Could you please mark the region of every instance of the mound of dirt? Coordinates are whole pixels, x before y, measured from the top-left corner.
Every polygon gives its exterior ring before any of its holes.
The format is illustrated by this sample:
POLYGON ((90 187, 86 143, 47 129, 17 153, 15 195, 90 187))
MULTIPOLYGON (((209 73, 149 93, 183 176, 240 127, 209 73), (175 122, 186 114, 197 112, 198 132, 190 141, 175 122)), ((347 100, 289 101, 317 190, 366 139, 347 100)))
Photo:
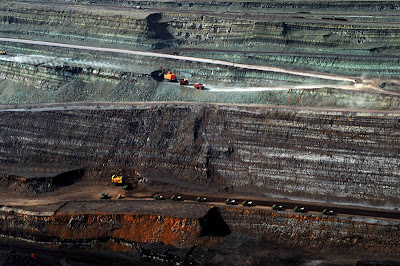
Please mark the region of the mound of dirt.
POLYGON ((40 177, 28 178, 15 175, 0 174, 0 185, 3 189, 26 195, 41 194, 54 191, 62 187, 69 186, 80 180, 86 172, 82 169, 68 171, 51 177, 40 177))

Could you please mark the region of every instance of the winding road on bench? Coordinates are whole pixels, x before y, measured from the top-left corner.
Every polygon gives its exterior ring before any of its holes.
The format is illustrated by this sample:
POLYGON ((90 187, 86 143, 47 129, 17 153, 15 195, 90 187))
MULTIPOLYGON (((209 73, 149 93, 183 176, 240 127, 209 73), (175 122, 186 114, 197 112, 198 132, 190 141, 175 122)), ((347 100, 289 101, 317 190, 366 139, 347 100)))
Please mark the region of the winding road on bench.
MULTIPOLYGON (((158 201, 161 203, 170 202, 171 195, 181 195, 184 201, 190 203, 197 203, 197 196, 207 197, 207 202, 201 203, 210 206, 226 206, 225 201, 227 197, 236 199, 236 204, 230 206, 237 208, 248 208, 272 211, 271 205, 275 204, 284 206, 282 211, 292 213, 295 206, 305 207, 306 212, 303 215, 309 214, 322 216, 321 212, 323 209, 332 210, 338 216, 371 218, 384 220, 398 223, 400 220, 400 212, 396 210, 381 209, 346 205, 339 205, 316 202, 293 201, 289 200, 265 198, 247 199, 252 201, 252 207, 243 207, 241 202, 245 200, 244 196, 234 195, 230 194, 224 195, 201 195, 187 192, 179 194, 170 191, 157 193, 149 191, 144 192, 126 191, 120 187, 99 185, 97 184, 89 186, 74 186, 68 190, 62 192, 54 192, 47 195, 39 195, 34 198, 30 197, 22 197, 8 196, 5 192, 0 198, 0 210, 7 211, 19 206, 43 206, 42 213, 51 216, 52 212, 51 206, 59 205, 57 211, 70 202, 85 202, 89 204, 93 202, 104 201, 100 199, 100 195, 106 191, 111 197, 110 201, 118 200, 116 195, 123 193, 126 197, 123 201, 139 202, 144 201, 154 201, 154 194, 162 195, 165 200, 158 201)), ((21 214, 28 214, 33 212, 28 210, 22 210, 21 214)))
MULTIPOLYGON (((228 88, 219 86, 215 86, 211 84, 205 84, 208 91, 213 92, 236 92, 240 91, 245 92, 255 91, 288 90, 302 90, 324 88, 330 88, 344 90, 379 93, 391 95, 400 96, 400 92, 384 90, 380 86, 381 83, 386 81, 379 78, 373 78, 363 79, 358 82, 355 81, 357 77, 348 75, 348 76, 311 71, 299 70, 292 70, 276 67, 256 65, 243 64, 220 60, 206 58, 202 58, 165 54, 158 52, 138 51, 100 47, 85 46, 72 44, 48 42, 22 39, 8 38, 0 38, 0 42, 20 43, 34 45, 65 48, 115 53, 143 56, 169 59, 203 63, 243 69, 256 70, 260 71, 280 73, 327 80, 332 80, 346 83, 344 84, 324 84, 302 85, 296 85, 280 87, 241 87, 231 86, 228 88)), ((389 81, 400 86, 400 80, 394 79, 389 81)), ((12 61, 12 58, 7 58, 6 61, 12 61)))
POLYGON ((7 42, 28 44, 35 45, 66 48, 85 50, 107 52, 135 55, 152 57, 165 58, 170 59, 204 63, 246 69, 282 73, 300 76, 324 79, 327 80, 334 80, 354 83, 354 77, 337 75, 307 71, 289 70, 281 68, 265 66, 234 63, 226 61, 204 58, 200 58, 183 56, 157 53, 155 52, 138 51, 108 48, 87 46, 59 43, 38 41, 22 39, 8 38, 0 38, 0 41, 7 42))

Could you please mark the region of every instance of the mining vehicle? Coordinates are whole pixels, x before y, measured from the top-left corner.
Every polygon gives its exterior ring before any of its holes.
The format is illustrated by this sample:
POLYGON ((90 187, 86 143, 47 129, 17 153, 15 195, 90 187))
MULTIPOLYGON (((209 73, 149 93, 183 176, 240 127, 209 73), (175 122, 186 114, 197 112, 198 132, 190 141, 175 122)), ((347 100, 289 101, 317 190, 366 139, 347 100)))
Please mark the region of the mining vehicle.
POLYGON ((170 81, 176 81, 176 75, 170 71, 168 71, 167 74, 164 74, 164 79, 170 81))
POLYGON ((176 201, 183 201, 182 197, 180 196, 173 195, 172 197, 171 195, 171 200, 176 201))
POLYGON ((361 78, 356 78, 355 81, 355 83, 362 83, 363 82, 361 78))
POLYGON ((225 204, 230 205, 236 205, 236 200, 232 199, 234 200, 228 199, 226 201, 225 199, 225 204))
POLYGON ((110 199, 111 197, 107 194, 109 193, 102 193, 100 197, 102 199, 110 199))
POLYGON ((197 197, 196 201, 197 199, 197 203, 198 201, 200 203, 208 201, 207 200, 207 198, 205 197, 199 197, 201 196, 197 197))
POLYGON ((5 55, 8 54, 4 51, 0 51, 0 55, 5 55))
POLYGON ((188 79, 186 78, 179 80, 180 85, 188 85, 189 83, 188 79))
POLYGON ((124 177, 122 176, 113 175, 112 178, 112 183, 116 185, 123 185, 124 183, 124 177))
POLYGON ((292 210, 295 212, 301 212, 299 213, 307 212, 304 207, 302 207, 294 206, 296 207, 292 210))
POLYGON ((248 206, 249 207, 254 206, 252 201, 248 201, 246 200, 241 203, 243 207, 244 206, 248 206))
POLYGON ((121 199, 125 198, 125 195, 121 194, 118 194, 117 199, 121 199))
POLYGON ((199 90, 203 90, 204 89, 204 85, 200 83, 196 83, 195 85, 194 83, 194 88, 199 90))
POLYGON ((162 195, 154 195, 153 199, 154 198, 156 200, 163 200, 164 199, 162 195))
POLYGON ((323 215, 334 215, 334 214, 333 210, 330 210, 324 209, 322 212, 323 215))
POLYGON ((283 206, 282 205, 278 205, 274 204, 273 206, 272 204, 272 210, 283 210, 283 206))

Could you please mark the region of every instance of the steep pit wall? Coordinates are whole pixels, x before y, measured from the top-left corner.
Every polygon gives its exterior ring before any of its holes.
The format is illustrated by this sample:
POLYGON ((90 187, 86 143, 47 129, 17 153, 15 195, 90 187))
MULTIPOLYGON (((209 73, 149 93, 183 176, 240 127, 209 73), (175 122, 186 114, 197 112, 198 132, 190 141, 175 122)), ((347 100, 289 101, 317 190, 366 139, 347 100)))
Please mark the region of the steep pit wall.
POLYGON ((179 42, 181 47, 190 47, 214 49, 224 49, 240 51, 278 51, 282 52, 295 51, 320 52, 339 54, 351 51, 356 54, 369 53, 378 49, 382 52, 393 53, 398 49, 398 38, 400 31, 399 25, 389 25, 382 30, 382 25, 369 23, 335 22, 320 20, 305 20, 281 17, 266 18, 262 16, 258 17, 235 17, 230 14, 217 16, 208 15, 202 16, 189 15, 183 12, 165 12, 161 21, 168 24, 170 32, 179 42), (385 47, 381 47, 384 42, 385 47))
MULTIPOLYGON (((279 12, 295 13, 298 12, 303 15, 309 14, 313 11, 324 9, 326 10, 353 14, 370 12, 373 13, 382 13, 386 14, 392 12, 396 12, 400 7, 398 1, 376 1, 362 0, 348 1, 344 0, 336 1, 318 1, 312 0, 300 1, 259 1, 255 0, 247 1, 235 1, 217 0, 211 1, 207 0, 197 1, 189 1, 185 0, 175 1, 152 1, 118 0, 96 0, 90 3, 107 5, 111 4, 116 5, 147 8, 151 7, 163 9, 178 9, 184 11, 208 11, 212 10, 219 11, 227 10, 234 12, 260 13, 265 14, 279 12)), ((78 3, 88 3, 83 0, 77 0, 78 3)))
POLYGON ((131 243, 134 247, 138 243, 157 243, 161 242, 179 247, 190 247, 198 245, 206 246, 217 241, 216 237, 209 234, 207 230, 213 226, 212 222, 204 218, 218 216, 218 210, 211 210, 206 206, 182 203, 183 210, 176 210, 176 204, 169 202, 142 201, 102 202, 72 202, 60 206, 55 212, 43 211, 33 211, 26 207, 16 208, 1 208, 0 223, 0 234, 7 237, 20 238, 37 242, 63 244, 73 243, 80 244, 101 242, 106 244, 110 241, 131 243))
MULTIPOLYGON (((215 49, 228 49, 244 51, 292 51, 324 52, 338 54, 345 52, 352 54, 386 53, 394 54, 398 52, 400 29, 395 16, 379 13, 383 10, 390 12, 398 7, 398 3, 388 2, 374 5, 367 1, 373 11, 366 12, 372 17, 383 17, 383 21, 376 22, 372 21, 361 22, 352 20, 352 16, 337 20, 328 10, 317 16, 308 14, 287 15, 287 8, 301 12, 308 9, 325 8, 323 3, 281 3, 241 2, 226 4, 214 2, 187 3, 165 2, 144 2, 136 3, 132 6, 141 5, 148 6, 149 10, 138 10, 134 8, 115 7, 110 11, 106 7, 79 5, 17 3, 5 3, 0 9, 0 20, 4 36, 75 43, 97 46, 109 46, 136 49, 155 49, 179 47, 189 47, 215 49), (192 5, 191 12, 182 11, 178 6, 183 4, 192 5), (236 10, 229 5, 239 5, 243 14, 229 13, 236 10), (263 11, 267 10, 278 13, 267 17, 263 11), (163 7, 167 10, 152 9, 163 7), (224 15, 221 11, 228 12, 224 15)), ((341 11, 348 7, 350 11, 356 9, 357 3, 344 2, 341 11)), ((335 2, 328 2, 327 6, 335 6, 335 2)))
POLYGON ((157 17, 147 17, 152 13, 146 12, 135 12, 135 10, 123 11, 109 10, 105 8, 88 8, 71 5, 62 5, 22 3, 14 2, 16 3, 7 3, 0 7, 0 21, 4 35, 2 36, 16 36, 27 39, 34 38, 45 40, 64 42, 77 43, 96 46, 101 44, 102 46, 127 47, 134 49, 150 49, 162 41, 155 31, 154 23, 157 23, 157 17))
POLYGON ((166 183, 174 183, 176 179, 201 186, 210 191, 230 187, 236 192, 247 192, 258 196, 281 197, 311 201, 393 208, 400 204, 399 189, 400 162, 399 157, 399 113, 395 113, 308 110, 266 107, 224 106, 188 104, 146 104, 113 106, 114 110, 103 110, 108 106, 99 104, 91 110, 86 110, 91 105, 74 110, 33 109, 24 111, 2 111, 0 118, 0 140, 1 144, 0 161, 3 165, 17 166, 56 167, 71 169, 90 167, 127 168, 135 166, 168 172, 156 178, 166 183))
POLYGON ((186 49, 181 49, 180 55, 187 56, 216 59, 240 63, 258 65, 272 65, 283 68, 294 69, 308 69, 317 72, 324 72, 349 75, 358 76, 363 76, 385 78, 398 78, 399 74, 399 70, 400 58, 395 56, 390 56, 381 55, 377 56, 372 54, 370 55, 360 56, 348 54, 342 55, 336 55, 309 53, 297 53, 265 52, 247 52, 217 51, 186 49))
MULTIPOLYGON (((235 246, 251 238, 253 243, 257 243, 253 250, 255 254, 263 249, 283 247, 289 250, 299 249, 303 251, 323 253, 368 255, 372 253, 377 256, 398 256, 399 248, 400 225, 398 221, 386 221, 373 219, 348 217, 328 217, 315 214, 296 214, 285 212, 224 206, 218 208, 196 203, 180 203, 148 201, 131 201, 117 202, 93 201, 91 202, 71 202, 62 205, 52 212, 55 206, 44 206, 35 206, 36 210, 31 210, 27 207, 0 208, 0 233, 2 237, 20 239, 55 247, 72 245, 89 250, 109 249, 132 254, 139 253, 143 256, 151 254, 155 257, 160 249, 172 249, 160 245, 170 245, 182 249, 174 255, 183 261, 191 252, 194 259, 198 259, 193 251, 198 248, 209 248, 206 257, 210 259, 219 252, 228 258, 236 250, 235 246), (229 251, 221 252, 220 248, 229 244, 229 251)), ((242 254, 246 258, 249 254, 242 254)))
POLYGON ((234 208, 220 208, 221 215, 231 229, 234 235, 249 235, 264 242, 266 246, 275 245, 281 245, 289 247, 300 247, 307 250, 317 250, 321 252, 327 252, 369 254, 378 254, 395 255, 399 254, 400 248, 400 223, 397 221, 385 221, 373 219, 356 217, 332 216, 332 217, 308 214, 296 214, 288 212, 277 212, 261 210, 234 208))

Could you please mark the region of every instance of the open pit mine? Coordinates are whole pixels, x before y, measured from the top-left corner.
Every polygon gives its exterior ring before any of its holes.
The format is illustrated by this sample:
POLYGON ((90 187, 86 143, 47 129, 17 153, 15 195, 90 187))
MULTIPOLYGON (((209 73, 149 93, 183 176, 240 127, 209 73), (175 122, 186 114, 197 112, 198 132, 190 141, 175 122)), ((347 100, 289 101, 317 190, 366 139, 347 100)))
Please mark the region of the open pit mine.
POLYGON ((14 0, 0 3, 0 265, 319 265, 400 265, 400 2, 391 0, 336 0, 213 0, 90 0, 14 0))

